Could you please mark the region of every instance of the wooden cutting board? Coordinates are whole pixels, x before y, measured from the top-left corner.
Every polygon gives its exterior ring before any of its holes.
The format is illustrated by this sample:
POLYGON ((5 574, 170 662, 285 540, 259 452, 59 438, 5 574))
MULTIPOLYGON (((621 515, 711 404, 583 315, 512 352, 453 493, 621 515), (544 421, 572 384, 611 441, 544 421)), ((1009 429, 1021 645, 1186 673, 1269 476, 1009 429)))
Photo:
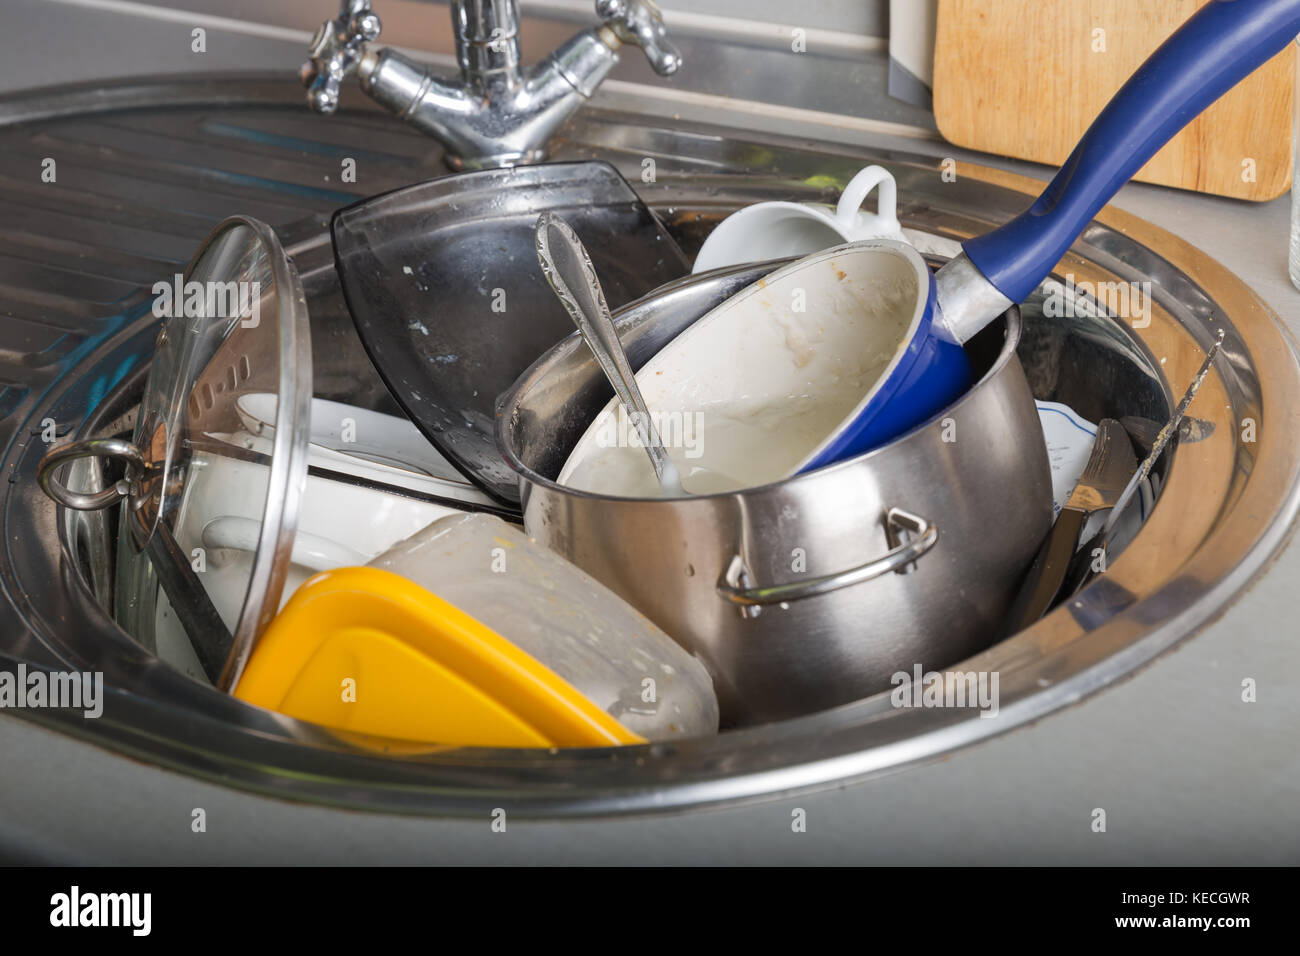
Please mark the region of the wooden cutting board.
MULTIPOLYGON (((939 131, 953 145, 1060 166, 1101 108, 1153 50, 1206 0, 939 0, 934 71, 934 110, 939 131)), ((1290 188, 1295 57, 1294 43, 1211 106, 1179 134, 1136 175, 1137 180, 1255 201, 1274 199, 1290 188)))

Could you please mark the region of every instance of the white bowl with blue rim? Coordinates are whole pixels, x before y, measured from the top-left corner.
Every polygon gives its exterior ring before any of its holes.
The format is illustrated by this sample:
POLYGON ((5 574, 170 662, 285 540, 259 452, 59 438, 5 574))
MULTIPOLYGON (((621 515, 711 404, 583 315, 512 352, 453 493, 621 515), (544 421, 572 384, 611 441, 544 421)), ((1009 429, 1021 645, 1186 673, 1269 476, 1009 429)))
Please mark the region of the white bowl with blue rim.
MULTIPOLYGON (((878 239, 848 244, 815 254, 781 268, 715 308, 677 336, 638 371, 637 380, 664 444, 680 470, 687 493, 718 493, 771 483, 863 453, 924 423, 966 391, 972 374, 963 348, 941 338, 934 327, 933 275, 921 255, 907 243, 878 239)), ((612 399, 576 445, 558 480, 575 488, 630 497, 658 497, 658 486, 634 428, 618 427, 622 412, 612 399)))

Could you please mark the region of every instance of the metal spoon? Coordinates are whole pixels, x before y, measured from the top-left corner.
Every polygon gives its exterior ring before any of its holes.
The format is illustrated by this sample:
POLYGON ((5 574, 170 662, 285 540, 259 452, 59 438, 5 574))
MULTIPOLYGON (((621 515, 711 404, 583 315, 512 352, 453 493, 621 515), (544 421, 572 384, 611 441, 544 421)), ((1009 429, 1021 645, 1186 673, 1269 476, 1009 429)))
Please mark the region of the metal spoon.
POLYGON ((590 257, 572 228, 561 218, 548 211, 539 216, 535 232, 537 255, 545 276, 596 358, 634 424, 651 462, 663 493, 666 497, 681 497, 685 495, 677 468, 668 455, 655 428, 631 367, 614 327, 610 312, 590 257))

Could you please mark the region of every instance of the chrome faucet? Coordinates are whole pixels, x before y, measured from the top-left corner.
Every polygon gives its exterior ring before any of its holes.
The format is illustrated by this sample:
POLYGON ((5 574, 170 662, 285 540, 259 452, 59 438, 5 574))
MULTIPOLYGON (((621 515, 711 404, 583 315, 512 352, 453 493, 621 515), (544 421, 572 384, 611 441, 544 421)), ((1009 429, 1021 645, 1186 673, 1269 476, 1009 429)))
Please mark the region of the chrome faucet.
POLYGON ((381 23, 368 0, 342 0, 339 17, 321 24, 301 72, 311 109, 330 114, 337 108, 341 82, 355 72, 363 92, 408 123, 436 138, 444 147, 447 164, 456 169, 506 166, 543 160, 548 139, 595 90, 618 61, 617 51, 624 43, 641 47, 657 73, 670 76, 681 64, 680 54, 667 38, 661 14, 653 0, 595 0, 595 11, 603 25, 578 33, 530 71, 520 70, 518 0, 451 0, 452 25, 461 77, 456 80, 438 78, 409 58, 389 48, 369 46, 380 35, 381 23))

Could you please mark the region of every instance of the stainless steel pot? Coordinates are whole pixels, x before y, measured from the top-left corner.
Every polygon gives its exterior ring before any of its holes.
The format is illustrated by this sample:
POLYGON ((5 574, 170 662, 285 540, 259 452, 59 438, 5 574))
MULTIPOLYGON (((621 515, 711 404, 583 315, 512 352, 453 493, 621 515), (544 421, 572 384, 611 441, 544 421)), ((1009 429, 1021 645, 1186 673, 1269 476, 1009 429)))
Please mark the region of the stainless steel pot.
MULTIPOLYGON (((734 726, 792 717, 855 700, 890 687, 893 674, 944 668, 987 646, 1051 518, 1050 470, 1035 405, 1015 350, 1022 326, 1014 307, 967 346, 980 379, 960 401, 913 431, 865 455, 784 481, 735 493, 666 500, 616 498, 572 490, 553 481, 583 430, 613 393, 576 333, 558 344, 534 364, 497 403, 497 441, 506 461, 520 476, 525 526, 530 534, 596 577, 703 659, 714 678, 725 725, 734 726)), ((634 368, 722 300, 775 268, 770 263, 709 273, 677 282, 620 310, 614 317, 634 368)))

